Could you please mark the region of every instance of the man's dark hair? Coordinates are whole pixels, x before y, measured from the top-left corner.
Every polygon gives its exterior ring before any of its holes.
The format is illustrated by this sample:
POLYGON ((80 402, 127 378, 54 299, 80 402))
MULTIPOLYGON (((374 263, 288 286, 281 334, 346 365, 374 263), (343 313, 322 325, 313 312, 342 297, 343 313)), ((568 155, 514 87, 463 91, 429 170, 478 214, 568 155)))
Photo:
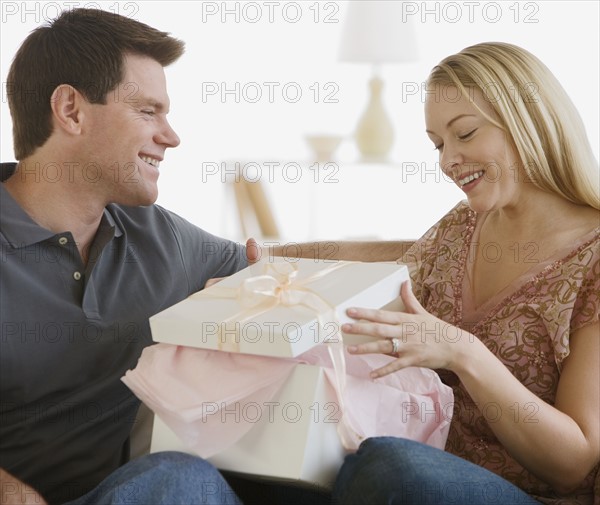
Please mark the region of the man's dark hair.
POLYGON ((129 18, 98 9, 74 9, 65 12, 48 25, 39 27, 28 36, 16 54, 7 77, 7 94, 13 125, 14 150, 17 161, 28 157, 49 138, 52 132, 51 95, 58 85, 65 84, 73 86, 91 103, 106 104, 107 94, 116 88, 124 77, 124 56, 130 54, 151 57, 163 66, 167 66, 175 61, 184 53, 184 43, 166 33, 129 18))

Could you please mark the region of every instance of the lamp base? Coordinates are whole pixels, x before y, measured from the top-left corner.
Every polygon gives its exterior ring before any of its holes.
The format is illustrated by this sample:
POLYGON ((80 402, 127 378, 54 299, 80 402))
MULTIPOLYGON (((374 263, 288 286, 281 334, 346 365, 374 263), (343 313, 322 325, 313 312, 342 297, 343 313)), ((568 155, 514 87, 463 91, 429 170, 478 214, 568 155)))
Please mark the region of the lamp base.
POLYGON ((375 75, 370 81, 369 85, 370 89, 370 99, 366 109, 360 119, 356 129, 355 138, 357 146, 364 161, 386 161, 394 141, 393 127, 390 119, 383 106, 382 97, 383 81, 375 75))

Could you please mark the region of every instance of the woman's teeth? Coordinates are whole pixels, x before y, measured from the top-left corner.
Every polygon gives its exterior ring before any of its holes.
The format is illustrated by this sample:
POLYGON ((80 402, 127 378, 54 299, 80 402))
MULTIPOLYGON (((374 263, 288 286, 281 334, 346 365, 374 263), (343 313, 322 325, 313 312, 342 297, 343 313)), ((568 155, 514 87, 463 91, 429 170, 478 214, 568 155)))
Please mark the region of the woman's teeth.
POLYGON ((483 174, 485 172, 481 171, 474 174, 469 175, 465 177, 462 179, 458 180, 458 184, 462 187, 476 179, 480 178, 483 174))

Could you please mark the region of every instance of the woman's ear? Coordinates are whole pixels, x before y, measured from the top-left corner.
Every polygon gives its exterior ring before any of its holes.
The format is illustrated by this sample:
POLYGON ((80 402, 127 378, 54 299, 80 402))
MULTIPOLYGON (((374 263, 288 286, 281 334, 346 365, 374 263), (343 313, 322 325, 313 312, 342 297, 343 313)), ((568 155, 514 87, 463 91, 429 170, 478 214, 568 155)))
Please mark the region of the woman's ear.
POLYGON ((61 84, 55 88, 50 99, 50 103, 55 126, 72 135, 80 135, 82 128, 83 111, 82 107, 84 99, 80 92, 71 86, 66 84, 61 84))

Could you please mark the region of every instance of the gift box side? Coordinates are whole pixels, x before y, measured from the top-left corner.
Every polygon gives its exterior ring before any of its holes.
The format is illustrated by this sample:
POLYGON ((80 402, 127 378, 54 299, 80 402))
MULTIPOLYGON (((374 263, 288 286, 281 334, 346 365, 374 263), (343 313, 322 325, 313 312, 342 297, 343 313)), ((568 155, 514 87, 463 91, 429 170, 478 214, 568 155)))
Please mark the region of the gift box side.
MULTIPOLYGON (((235 415, 249 416, 257 422, 246 435, 234 445, 207 459, 219 469, 265 478, 290 481, 326 488, 331 487, 345 454, 337 433, 337 423, 333 421, 337 404, 333 390, 329 384, 321 367, 299 364, 276 396, 269 404, 240 407, 237 411, 230 409, 223 417, 224 422, 235 422, 235 415)), ((159 417, 155 416, 151 452, 171 450, 193 453, 159 417)))
POLYGON ((362 306, 368 308, 381 308, 389 304, 399 296, 401 286, 404 281, 409 280, 408 268, 404 266, 392 272, 388 277, 381 279, 362 291, 356 294, 338 306, 338 317, 341 324, 352 321, 352 319, 346 313, 347 309, 354 306, 362 306))

